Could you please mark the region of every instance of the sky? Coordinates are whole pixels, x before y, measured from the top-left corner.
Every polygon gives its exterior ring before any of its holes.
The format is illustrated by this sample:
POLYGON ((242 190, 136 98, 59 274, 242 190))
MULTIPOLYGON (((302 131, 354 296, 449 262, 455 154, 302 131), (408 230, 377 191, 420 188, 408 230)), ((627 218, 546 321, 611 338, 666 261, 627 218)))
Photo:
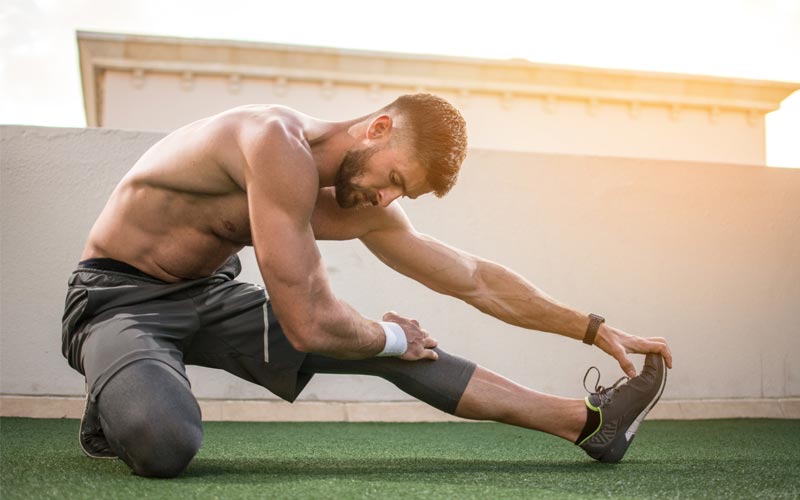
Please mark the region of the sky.
MULTIPOLYGON (((276 1, 268 0, 0 0, 0 123, 66 127, 85 127, 75 30, 282 43, 384 51, 500 59, 519 58, 542 63, 800 82, 800 0, 515 0, 470 1, 432 0, 375 1, 333 0, 276 1)), ((800 168, 800 91, 783 101, 781 109, 767 115, 767 165, 800 168)))

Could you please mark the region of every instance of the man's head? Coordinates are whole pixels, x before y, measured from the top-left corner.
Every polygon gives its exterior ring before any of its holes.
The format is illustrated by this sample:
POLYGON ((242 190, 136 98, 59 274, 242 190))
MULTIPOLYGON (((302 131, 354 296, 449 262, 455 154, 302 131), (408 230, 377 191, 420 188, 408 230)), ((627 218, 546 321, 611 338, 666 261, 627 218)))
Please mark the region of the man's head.
POLYGON ((429 192, 434 192, 438 198, 445 195, 455 183, 466 152, 467 139, 465 121, 459 112, 444 99, 430 94, 414 94, 402 96, 364 120, 366 126, 358 145, 347 152, 338 171, 336 181, 336 198, 339 205, 346 208, 367 204, 386 206, 399 196, 416 197, 429 192))

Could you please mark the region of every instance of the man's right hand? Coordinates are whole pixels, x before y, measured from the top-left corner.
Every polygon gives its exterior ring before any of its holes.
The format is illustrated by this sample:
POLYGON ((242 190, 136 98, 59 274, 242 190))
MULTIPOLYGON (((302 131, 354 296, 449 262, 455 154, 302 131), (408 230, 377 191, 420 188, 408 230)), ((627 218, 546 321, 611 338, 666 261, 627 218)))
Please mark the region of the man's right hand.
POLYGON ((407 350, 399 359, 412 361, 422 359, 438 360, 438 355, 433 349, 439 344, 436 340, 429 336, 428 332, 420 326, 416 320, 402 317, 393 311, 383 314, 382 320, 399 324, 405 333, 407 342, 407 350))

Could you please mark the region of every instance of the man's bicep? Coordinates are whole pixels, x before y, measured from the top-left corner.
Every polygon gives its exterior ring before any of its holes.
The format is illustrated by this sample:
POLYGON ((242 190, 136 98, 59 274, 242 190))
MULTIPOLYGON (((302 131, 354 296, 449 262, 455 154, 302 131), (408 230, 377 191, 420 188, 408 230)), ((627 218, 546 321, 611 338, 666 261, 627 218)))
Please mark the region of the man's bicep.
POLYGON ((256 257, 268 288, 275 286, 298 288, 308 285, 309 274, 320 265, 321 260, 310 225, 299 222, 291 215, 273 207, 251 216, 251 230, 256 257))
POLYGON ((298 220, 298 216, 269 203, 260 203, 252 199, 258 195, 252 195, 250 203, 251 207, 251 229, 257 261, 273 307, 289 339, 294 342, 301 341, 300 336, 313 333, 315 326, 315 314, 314 300, 326 297, 329 292, 324 266, 309 223, 298 220))
POLYGON ((252 241, 261 273, 270 296, 271 303, 288 334, 308 331, 314 320, 312 299, 328 292, 327 279, 311 226, 310 221, 318 189, 317 181, 302 157, 288 158, 284 155, 281 159, 290 163, 280 164, 275 156, 263 159, 251 158, 247 178, 247 192, 252 241))
POLYGON ((449 246, 429 236, 416 232, 412 227, 398 227, 390 229, 382 229, 368 233, 361 238, 362 242, 383 262, 397 271, 440 293, 454 296, 465 299, 476 291, 476 274, 478 259, 470 254, 449 246))

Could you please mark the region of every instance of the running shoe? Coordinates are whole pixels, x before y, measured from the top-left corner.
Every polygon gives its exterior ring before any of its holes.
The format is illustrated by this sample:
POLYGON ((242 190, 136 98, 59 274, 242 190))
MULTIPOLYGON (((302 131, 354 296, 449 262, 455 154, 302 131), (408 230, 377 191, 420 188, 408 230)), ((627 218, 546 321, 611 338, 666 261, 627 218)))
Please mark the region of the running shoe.
POLYGON ((629 447, 641 422, 658 401, 664 389, 666 381, 666 366, 663 357, 658 354, 647 354, 643 369, 639 375, 631 379, 623 377, 610 387, 599 386, 600 372, 595 366, 588 369, 584 379, 584 386, 590 394, 584 399, 588 408, 599 413, 599 424, 597 429, 577 444, 591 457, 602 462, 615 463, 621 460, 629 447), (586 387, 586 378, 592 369, 596 370, 598 379, 593 392, 586 387))

